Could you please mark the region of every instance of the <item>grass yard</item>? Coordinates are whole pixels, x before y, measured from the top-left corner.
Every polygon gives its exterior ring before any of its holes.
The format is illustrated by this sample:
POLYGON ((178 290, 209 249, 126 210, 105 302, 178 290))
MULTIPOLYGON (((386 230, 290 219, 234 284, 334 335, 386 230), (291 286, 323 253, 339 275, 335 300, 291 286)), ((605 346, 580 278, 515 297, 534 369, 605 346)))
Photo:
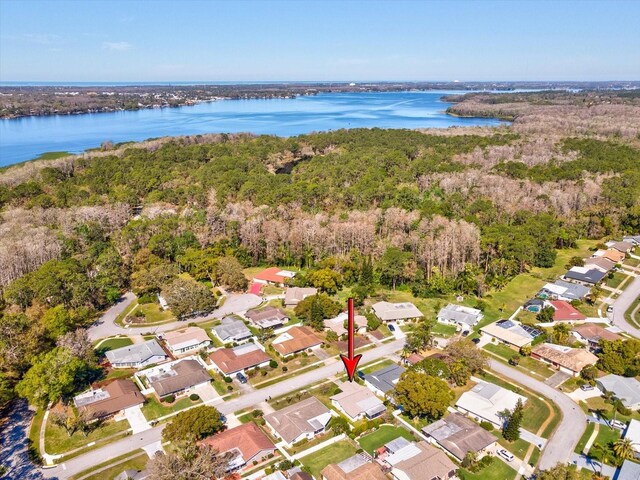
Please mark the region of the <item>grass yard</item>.
MULTIPOLYGON (((519 356, 520 363, 516 368, 524 370, 529 374, 532 374, 539 379, 544 380, 552 376, 555 372, 544 364, 530 357, 519 356)), ((496 344, 490 343, 482 347, 486 350, 497 355, 505 361, 508 362, 513 355, 519 355, 518 352, 503 344, 496 344)))
POLYGON ((280 358, 274 358, 277 356, 267 348, 267 354, 279 364, 274 370, 269 367, 261 368, 259 372, 249 377, 249 383, 254 386, 260 383, 265 382, 280 376, 287 376, 312 364, 319 360, 315 355, 309 354, 308 356, 300 355, 287 362, 280 358), (281 368, 287 366, 287 372, 283 372, 281 368))
POLYGON ((616 441, 620 439, 621 435, 619 430, 608 427, 604 425, 600 425, 598 433, 589 452, 589 456, 593 456, 594 445, 599 444, 605 447, 616 442, 616 441))
POLYGON ((606 283, 606 285, 612 288, 618 288, 622 282, 628 278, 628 276, 624 274, 619 272, 615 272, 612 278, 607 278, 606 283))
POLYGON ((410 441, 414 441, 415 439, 412 433, 401 427, 396 427, 389 425, 383 425, 372 433, 362 437, 357 440, 361 447, 370 454, 372 454, 374 450, 399 437, 403 437, 410 441))
POLYGON ((586 429, 578 443, 575 448, 574 452, 580 454, 584 449, 595 428, 596 423, 589 422, 586 429))
POLYGON ((124 324, 124 320, 138 305, 138 304, 137 300, 135 300, 123 311, 117 316, 114 322, 118 325, 123 326, 124 324))
POLYGON ((127 378, 132 377, 136 370, 137 369, 128 369, 124 368, 122 369, 110 368, 106 376, 103 380, 105 381, 109 380, 109 381, 121 378, 127 378))
POLYGON ((522 439, 517 440, 513 442, 510 442, 501 437, 499 432, 496 434, 499 436, 498 443, 519 458, 523 460, 531 444, 522 439))
POLYGON ((332 409, 330 397, 341 392, 340 388, 334 383, 328 382, 314 388, 305 390, 303 389, 297 391, 291 392, 287 395, 275 398, 268 402, 275 410, 279 410, 288 406, 306 399, 312 396, 316 398, 329 408, 332 409))
POLYGON ((452 325, 449 325, 438 322, 436 322, 432 330, 433 333, 438 336, 447 337, 453 336, 456 332, 456 327, 452 325))
POLYGON ((640 264, 640 260, 634 258, 628 257, 628 258, 624 260, 624 265, 626 265, 632 267, 638 267, 640 264))
POLYGON ((124 461, 120 458, 126 458, 131 457, 132 453, 128 453, 114 460, 110 460, 72 477, 72 479, 77 479, 84 478, 84 480, 111 480, 121 473, 126 470, 131 470, 140 471, 145 469, 149 459, 149 458, 145 451, 139 450, 140 453, 134 457, 124 461), (94 470, 97 473, 87 476, 86 475, 94 470), (96 471, 111 465, 111 466, 98 472, 96 471))
MULTIPOLYGON (((584 402, 579 403, 584 410, 598 412, 603 417, 608 420, 614 419, 614 409, 612 404, 606 402, 603 397, 593 397, 584 402)), ((632 414, 627 416, 619 413, 615 414, 615 418, 623 422, 629 422, 630 419, 635 419, 640 421, 640 413, 637 411, 632 411, 632 414)))
POLYGON ((97 346, 97 350, 103 353, 107 351, 116 349, 128 346, 133 344, 133 341, 128 337, 124 336, 122 337, 116 337, 107 339, 103 341, 97 346))
POLYGON ((144 313, 146 321, 143 323, 150 324, 166 322, 175 320, 174 316, 170 310, 162 310, 158 303, 151 303, 149 304, 145 304, 139 305, 138 310, 144 313))
POLYGON ((493 463, 477 473, 471 473, 462 468, 458 470, 459 474, 461 480, 510 480, 514 479, 517 473, 516 471, 498 459, 494 459, 493 463))
POLYGON ((159 401, 154 397, 148 397, 146 403, 142 406, 142 411, 146 419, 150 421, 169 414, 172 413, 177 412, 191 406, 202 403, 201 399, 194 402, 187 397, 181 399, 172 404, 165 404, 159 401))
POLYGON ((326 466, 332 463, 338 463, 352 456, 356 453, 356 448, 351 441, 343 440, 318 451, 310 455, 304 457, 300 460, 303 465, 308 468, 310 473, 316 478, 321 478, 320 473, 326 466))
POLYGON ((357 369, 365 374, 368 374, 374 371, 376 371, 387 367, 396 364, 395 362, 389 359, 385 359, 374 364, 369 365, 365 364, 362 368, 357 369))
POLYGON ((86 436, 80 432, 76 432, 70 437, 64 429, 58 426, 54 425, 50 417, 47 422, 45 429, 45 449, 48 454, 62 454, 84 446, 91 442, 97 442, 111 436, 124 433, 130 428, 129 423, 125 420, 117 421, 109 420, 86 436))

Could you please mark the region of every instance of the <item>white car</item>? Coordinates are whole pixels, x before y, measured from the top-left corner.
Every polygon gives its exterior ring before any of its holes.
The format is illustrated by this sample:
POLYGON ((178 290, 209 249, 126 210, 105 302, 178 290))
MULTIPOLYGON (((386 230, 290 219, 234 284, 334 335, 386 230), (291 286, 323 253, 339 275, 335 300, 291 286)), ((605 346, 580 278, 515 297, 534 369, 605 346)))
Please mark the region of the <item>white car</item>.
POLYGON ((610 426, 617 429, 624 430, 626 427, 626 423, 624 423, 618 420, 613 420, 610 422, 610 426))
POLYGON ((499 449, 498 451, 497 449, 497 454, 508 462, 512 462, 514 459, 515 458, 513 454, 504 449, 499 449))
POLYGON ((614 305, 609 305, 607 308, 607 313, 612 313, 614 309, 613 306, 614 305))

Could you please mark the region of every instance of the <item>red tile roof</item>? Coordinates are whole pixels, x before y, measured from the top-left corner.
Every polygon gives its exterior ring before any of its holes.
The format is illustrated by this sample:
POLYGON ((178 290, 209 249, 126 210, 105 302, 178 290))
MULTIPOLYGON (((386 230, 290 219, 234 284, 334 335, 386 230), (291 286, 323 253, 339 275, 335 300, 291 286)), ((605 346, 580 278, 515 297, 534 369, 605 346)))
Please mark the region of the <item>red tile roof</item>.
POLYGON ((554 310, 553 321, 576 321, 585 320, 587 317, 579 311, 573 307, 569 302, 557 300, 557 301, 548 302, 553 306, 554 310))
POLYGON ((214 449, 221 453, 225 453, 236 449, 240 451, 245 462, 251 462, 257 456, 263 457, 275 450, 275 446, 266 434, 253 422, 249 422, 240 426, 226 430, 213 436, 204 439, 201 443, 209 445, 214 449))
POLYGON ((271 359, 265 352, 258 348, 241 355, 236 355, 236 350, 229 348, 223 348, 217 350, 209 355, 209 357, 216 366, 226 374, 230 374, 245 369, 252 368, 265 362, 269 362, 271 359))
POLYGON ((288 279, 288 278, 277 273, 283 270, 278 267, 270 267, 255 275, 254 280, 260 280, 268 282, 276 283, 280 284, 285 283, 288 279))

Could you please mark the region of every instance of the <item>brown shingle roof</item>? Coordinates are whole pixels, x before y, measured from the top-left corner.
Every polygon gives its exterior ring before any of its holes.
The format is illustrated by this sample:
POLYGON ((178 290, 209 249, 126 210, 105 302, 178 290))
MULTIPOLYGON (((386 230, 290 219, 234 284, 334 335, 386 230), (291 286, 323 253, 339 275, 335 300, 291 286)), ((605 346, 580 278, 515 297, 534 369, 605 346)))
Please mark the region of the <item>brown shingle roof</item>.
POLYGON ((377 465, 373 463, 366 463, 346 473, 339 465, 331 464, 324 468, 321 473, 322 477, 328 480, 386 480, 387 478, 377 465))
POLYGON ((201 443, 209 445, 219 452, 224 453, 231 451, 235 449, 239 450, 245 462, 251 462, 257 455, 261 458, 271 453, 275 450, 275 446, 266 434, 253 422, 249 422, 240 426, 226 430, 213 436, 204 439, 201 443))
POLYGON ((264 320, 271 319, 283 320, 288 318, 286 313, 279 309, 271 306, 261 310, 252 310, 245 313, 245 316, 252 321, 257 322, 264 320))
POLYGON ((584 325, 577 326, 572 330, 578 333, 579 335, 588 340, 594 342, 599 342, 600 339, 608 340, 609 341, 613 341, 623 339, 620 335, 605 329, 599 325, 591 324, 586 324, 584 325))
POLYGON ((532 354, 556 364, 569 369, 574 372, 580 372, 586 366, 593 365, 598 361, 598 357, 584 349, 580 348, 571 348, 548 343, 544 343, 535 346, 532 350, 532 354))
POLYGON ((393 467, 403 472, 412 480, 433 480, 434 478, 445 479, 449 478, 451 473, 457 470, 456 466, 443 451, 428 444, 424 441, 421 441, 415 445, 423 452, 398 463, 393 467))
POLYGON ((223 372, 227 375, 238 371, 254 367, 271 360, 269 356, 259 348, 240 355, 236 355, 237 349, 225 348, 219 349, 208 356, 214 364, 223 372))
POLYGON ((113 414, 130 407, 144 403, 144 398, 134 382, 128 379, 117 379, 101 389, 109 394, 107 398, 79 407, 79 410, 85 410, 91 413, 92 418, 99 418, 113 414))
POLYGON ((323 415, 330 415, 329 409, 313 396, 300 402, 265 416, 266 422, 289 444, 304 433, 318 431, 317 425, 311 425, 310 421, 323 415))
POLYGON ((158 380, 151 382, 151 385, 159 396, 163 396, 179 392, 188 388, 211 380, 211 376, 196 360, 188 359, 173 365, 172 369, 175 375, 168 375, 158 380))
POLYGON ((272 343, 273 347, 282 355, 286 355, 298 352, 318 345, 322 343, 322 341, 309 327, 303 326, 297 326, 291 328, 282 335, 289 335, 291 338, 280 343, 272 343))
POLYGON ((451 413, 445 418, 437 421, 423 428, 422 432, 429 436, 433 437, 440 445, 461 461, 462 461, 468 452, 479 452, 487 447, 497 441, 496 437, 481 427, 471 420, 457 413, 451 413))

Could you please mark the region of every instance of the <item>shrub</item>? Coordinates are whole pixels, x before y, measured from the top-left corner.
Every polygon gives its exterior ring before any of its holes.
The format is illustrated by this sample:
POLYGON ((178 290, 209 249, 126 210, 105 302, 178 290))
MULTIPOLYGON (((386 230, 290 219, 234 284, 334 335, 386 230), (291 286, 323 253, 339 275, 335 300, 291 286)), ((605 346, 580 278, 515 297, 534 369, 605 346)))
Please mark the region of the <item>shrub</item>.
POLYGON ((161 400, 166 403, 173 403, 175 400, 175 396, 173 395, 170 395, 163 397, 161 400))
POLYGON ((228 377, 229 376, 224 376, 223 378, 225 383, 231 383, 233 381, 232 378, 228 377))
POLYGON ((488 431, 490 431, 494 430, 494 426, 491 422, 485 421, 481 421, 479 426, 488 431))
POLYGON ((156 302, 157 298, 154 294, 146 294, 139 297, 138 298, 138 303, 141 304, 151 304, 156 302))
POLYGON ((278 367, 278 363, 275 360, 271 359, 269 363, 270 368, 272 368, 274 369, 278 367))
POLYGON ((282 372, 286 373, 288 371, 288 367, 284 366, 282 368, 282 372))
POLYGON ((191 401, 198 401, 200 398, 198 394, 192 393, 189 397, 191 401))

